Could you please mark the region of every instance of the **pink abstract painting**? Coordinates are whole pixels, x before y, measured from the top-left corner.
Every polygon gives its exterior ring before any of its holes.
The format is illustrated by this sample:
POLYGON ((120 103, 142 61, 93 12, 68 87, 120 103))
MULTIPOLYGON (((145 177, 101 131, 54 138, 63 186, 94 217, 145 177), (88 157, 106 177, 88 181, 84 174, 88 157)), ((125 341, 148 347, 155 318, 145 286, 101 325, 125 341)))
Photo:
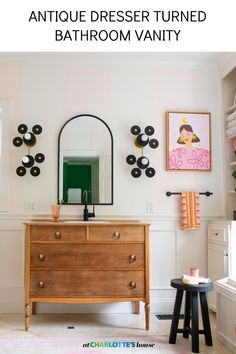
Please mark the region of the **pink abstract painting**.
POLYGON ((177 112, 167 112, 167 170, 179 171, 181 170, 190 171, 211 171, 211 144, 210 113, 199 113, 177 112))

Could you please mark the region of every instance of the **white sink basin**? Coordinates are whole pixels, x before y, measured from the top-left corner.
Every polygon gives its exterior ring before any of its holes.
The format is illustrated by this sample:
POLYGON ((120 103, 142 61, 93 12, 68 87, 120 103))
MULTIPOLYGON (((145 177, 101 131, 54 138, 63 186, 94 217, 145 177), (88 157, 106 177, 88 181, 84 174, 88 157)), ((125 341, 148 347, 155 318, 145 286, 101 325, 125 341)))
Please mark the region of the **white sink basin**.
POLYGON ((70 223, 77 224, 92 223, 107 224, 111 223, 110 221, 94 220, 90 221, 89 219, 89 221, 77 220, 70 220, 72 221, 67 220, 62 222, 65 223, 70 223))

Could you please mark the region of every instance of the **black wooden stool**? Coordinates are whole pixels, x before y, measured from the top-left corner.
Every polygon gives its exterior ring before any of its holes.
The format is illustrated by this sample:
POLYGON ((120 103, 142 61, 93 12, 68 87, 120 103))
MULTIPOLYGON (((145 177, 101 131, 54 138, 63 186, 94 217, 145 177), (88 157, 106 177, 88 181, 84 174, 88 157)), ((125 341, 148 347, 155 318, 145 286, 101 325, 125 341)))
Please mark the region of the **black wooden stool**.
POLYGON ((174 309, 173 314, 169 339, 169 344, 176 344, 176 339, 177 333, 183 333, 183 338, 188 338, 190 333, 192 336, 192 352, 199 353, 199 334, 205 334, 205 342, 207 346, 213 346, 212 340, 208 309, 206 294, 206 292, 213 290, 213 283, 203 283, 196 285, 188 285, 183 283, 181 279, 173 279, 171 282, 171 286, 177 289, 174 309), (181 307, 183 295, 184 290, 186 292, 185 303, 185 307, 184 322, 183 329, 178 328, 179 318, 181 307), (199 330, 198 315, 198 292, 200 297, 201 310, 203 323, 203 330, 199 330), (190 328, 190 310, 191 312, 191 322, 192 328, 190 328))

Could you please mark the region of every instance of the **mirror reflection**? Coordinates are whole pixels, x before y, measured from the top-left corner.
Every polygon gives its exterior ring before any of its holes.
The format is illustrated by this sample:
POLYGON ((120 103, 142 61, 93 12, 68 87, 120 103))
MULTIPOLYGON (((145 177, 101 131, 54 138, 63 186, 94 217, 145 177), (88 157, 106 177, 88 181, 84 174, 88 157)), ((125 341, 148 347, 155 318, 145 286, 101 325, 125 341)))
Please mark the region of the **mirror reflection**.
POLYGON ((62 204, 84 204, 83 196, 87 194, 87 204, 113 204, 113 188, 112 178, 113 162, 113 147, 112 134, 107 124, 97 117, 90 115, 79 115, 66 122, 59 133, 58 148, 58 201, 63 200, 62 204))

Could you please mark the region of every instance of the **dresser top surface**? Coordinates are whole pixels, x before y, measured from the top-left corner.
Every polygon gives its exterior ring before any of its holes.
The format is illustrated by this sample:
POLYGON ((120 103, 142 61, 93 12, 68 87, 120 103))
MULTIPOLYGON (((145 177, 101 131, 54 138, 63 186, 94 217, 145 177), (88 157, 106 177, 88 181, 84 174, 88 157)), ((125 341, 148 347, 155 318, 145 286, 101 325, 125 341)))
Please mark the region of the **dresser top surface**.
POLYGON ((38 225, 45 226, 73 226, 107 226, 107 227, 116 225, 123 226, 148 226, 151 224, 143 222, 142 222, 138 220, 95 220, 91 221, 73 220, 61 220, 55 221, 51 219, 45 219, 41 220, 32 220, 23 224, 27 225, 31 225, 31 226, 35 225, 40 226, 38 225))

